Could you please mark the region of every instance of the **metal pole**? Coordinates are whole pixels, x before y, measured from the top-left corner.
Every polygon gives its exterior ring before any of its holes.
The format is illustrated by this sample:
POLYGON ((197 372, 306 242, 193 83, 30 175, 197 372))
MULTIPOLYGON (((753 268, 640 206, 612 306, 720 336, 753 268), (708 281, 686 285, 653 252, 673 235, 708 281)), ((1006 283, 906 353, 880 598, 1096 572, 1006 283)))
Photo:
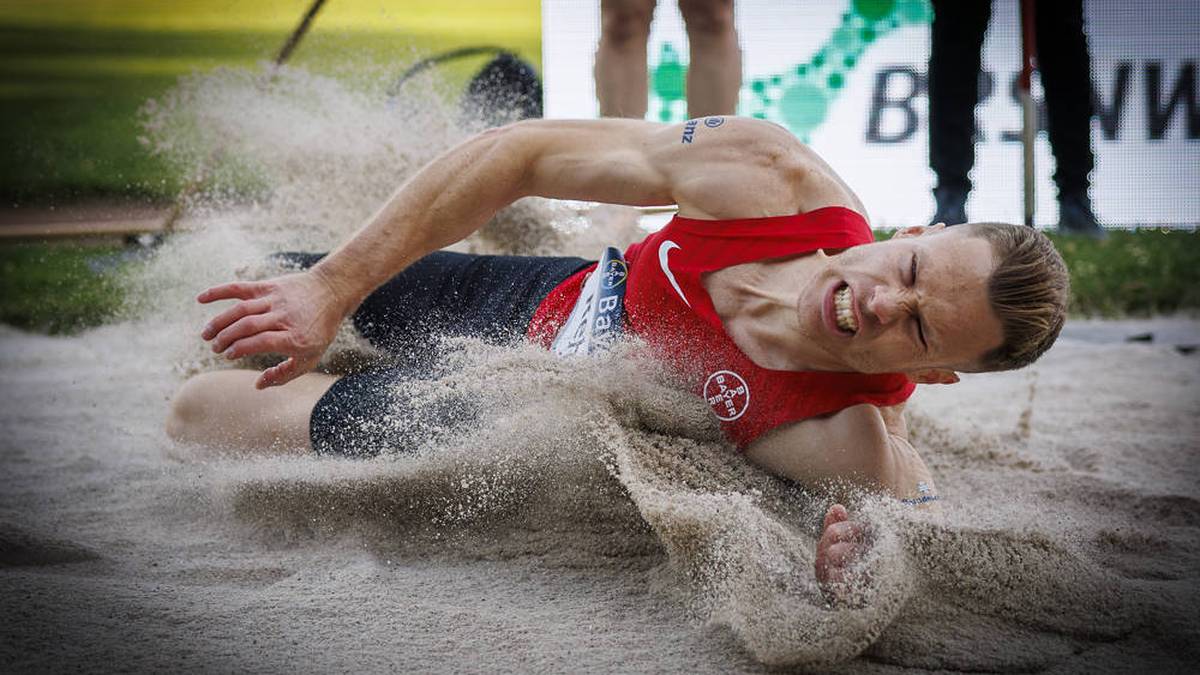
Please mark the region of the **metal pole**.
POLYGON ((1018 91, 1022 112, 1023 178, 1024 221, 1027 226, 1033 227, 1036 207, 1034 151, 1039 122, 1036 106, 1031 93, 1031 79, 1035 66, 1036 56, 1034 0, 1021 0, 1020 7, 1022 65, 1018 81, 1018 91))
POLYGON ((316 15, 324 4, 325 0, 315 0, 280 50, 277 55, 274 62, 278 66, 283 65, 288 59, 293 51, 307 32, 313 21, 316 15))
MULTIPOLYGON (((186 201, 199 190, 206 178, 210 167, 223 147, 219 146, 202 160, 196 172, 179 193, 161 226, 162 235, 171 233, 184 213, 186 201)), ((314 0, 297 26, 290 34, 272 62, 277 69, 286 62, 307 33, 317 14, 326 0, 314 0)), ((263 81, 265 86, 273 77, 263 81)))

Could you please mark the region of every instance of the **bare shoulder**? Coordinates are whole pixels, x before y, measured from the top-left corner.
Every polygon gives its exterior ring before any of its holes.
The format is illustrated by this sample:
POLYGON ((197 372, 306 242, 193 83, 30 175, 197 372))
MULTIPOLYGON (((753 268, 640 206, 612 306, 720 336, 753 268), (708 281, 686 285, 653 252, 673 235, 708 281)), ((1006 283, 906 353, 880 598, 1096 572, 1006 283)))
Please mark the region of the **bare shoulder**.
POLYGON ((844 206, 864 213, 861 202, 823 159, 783 127, 766 121, 747 118, 711 116, 672 125, 635 120, 541 120, 520 122, 492 135, 505 138, 503 156, 516 158, 511 169, 524 175, 522 196, 532 195, 636 205, 678 204, 682 216, 706 219, 734 219, 797 214, 826 206, 844 206))
POLYGON ((674 197, 683 216, 718 219, 788 215, 828 206, 843 206, 865 213, 862 204, 846 184, 820 156, 783 127, 764 120, 734 117, 704 117, 673 126, 661 133, 673 135, 657 146, 662 165, 669 168, 674 197))

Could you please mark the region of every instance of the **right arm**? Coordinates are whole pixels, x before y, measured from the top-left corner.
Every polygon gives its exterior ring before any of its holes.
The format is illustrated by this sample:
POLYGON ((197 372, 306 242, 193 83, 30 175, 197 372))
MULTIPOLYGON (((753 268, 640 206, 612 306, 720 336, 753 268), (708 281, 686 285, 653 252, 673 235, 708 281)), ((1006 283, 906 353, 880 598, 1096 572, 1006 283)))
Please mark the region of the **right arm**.
POLYGON ((200 303, 233 298, 241 301, 213 319, 201 334, 230 359, 263 352, 282 353, 289 359, 264 373, 257 382, 259 388, 287 382, 315 365, 342 321, 374 289, 424 255, 469 236, 502 208, 522 197, 537 196, 636 205, 678 204, 682 215, 700 218, 752 217, 790 214, 836 203, 854 208, 856 200, 812 153, 781 127, 761 121, 731 118, 715 128, 697 124, 691 142, 683 143, 684 124, 668 126, 633 120, 562 121, 537 119, 481 133, 440 156, 402 185, 372 218, 351 238, 307 272, 259 282, 224 284, 201 293, 200 303))
POLYGON ((698 124, 691 143, 681 143, 682 125, 665 125, 629 120, 566 121, 562 120, 527 121, 484 132, 440 156, 407 181, 356 234, 314 268, 328 277, 351 310, 379 285, 422 256, 463 239, 481 227, 501 209, 523 197, 534 196, 640 206, 678 204, 683 215, 714 217, 770 215, 796 212, 794 177, 800 170, 796 155, 801 146, 789 133, 774 125, 750 120, 731 119, 715 129, 698 124), (798 165, 789 172, 788 160, 798 165))

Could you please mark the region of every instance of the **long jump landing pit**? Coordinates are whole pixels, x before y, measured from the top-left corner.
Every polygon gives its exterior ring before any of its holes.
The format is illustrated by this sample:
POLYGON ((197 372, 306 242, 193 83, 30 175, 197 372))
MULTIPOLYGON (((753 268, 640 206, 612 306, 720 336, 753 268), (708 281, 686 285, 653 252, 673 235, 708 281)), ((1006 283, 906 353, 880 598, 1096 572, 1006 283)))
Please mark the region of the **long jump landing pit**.
MULTIPOLYGON (((0 664, 13 671, 119 667, 133 671, 226 669, 332 671, 356 664, 369 670, 529 672, 759 671, 761 658, 818 663, 820 653, 847 649, 831 626, 849 639, 882 622, 863 654, 839 668, 845 673, 933 670, 1174 671, 1195 659, 1194 612, 1200 563, 1200 359, 1165 344, 1095 342, 1070 336, 1090 324, 1074 324, 1044 360, 1026 371, 969 377, 954 387, 923 387, 910 406, 914 434, 944 490, 948 522, 937 528, 881 524, 880 592, 864 609, 830 610, 803 589, 812 523, 773 502, 783 489, 708 444, 628 426, 585 391, 551 409, 535 396, 488 432, 450 442, 438 454, 356 462, 309 459, 205 458, 169 442, 162 429, 167 399, 177 384, 160 325, 126 322, 65 339, 0 330, 0 664), (544 432, 513 434, 504 425, 540 418, 544 432)), ((465 383, 503 366, 547 364, 542 355, 520 351, 480 361, 462 371, 465 383)), ((1178 340, 1200 341, 1200 321, 1178 318, 1149 326, 1178 340)))

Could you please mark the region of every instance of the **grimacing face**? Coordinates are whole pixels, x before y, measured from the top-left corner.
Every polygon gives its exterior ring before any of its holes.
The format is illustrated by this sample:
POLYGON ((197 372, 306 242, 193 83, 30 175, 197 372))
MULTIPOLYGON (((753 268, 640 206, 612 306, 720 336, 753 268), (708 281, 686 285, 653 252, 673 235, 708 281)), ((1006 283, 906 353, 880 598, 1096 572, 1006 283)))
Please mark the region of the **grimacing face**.
POLYGON ((841 369, 867 373, 904 372, 917 381, 946 382, 956 379, 952 371, 976 369, 982 356, 1003 342, 1003 327, 989 305, 987 282, 996 265, 990 242, 968 234, 965 228, 946 229, 941 225, 900 229, 891 240, 853 247, 835 255, 816 254, 817 272, 800 291, 797 305, 802 333, 824 352, 841 369))

